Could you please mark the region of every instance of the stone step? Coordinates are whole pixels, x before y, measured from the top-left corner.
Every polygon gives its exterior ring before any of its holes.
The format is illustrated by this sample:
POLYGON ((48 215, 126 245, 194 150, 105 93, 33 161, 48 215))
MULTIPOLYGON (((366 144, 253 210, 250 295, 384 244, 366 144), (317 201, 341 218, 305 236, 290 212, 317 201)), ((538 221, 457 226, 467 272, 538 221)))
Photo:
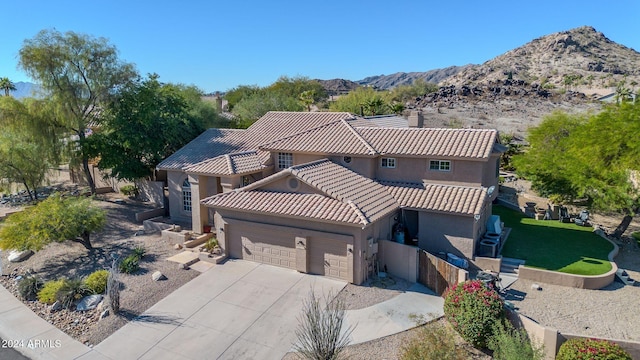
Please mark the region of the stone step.
POLYGON ((623 269, 619 269, 616 271, 616 275, 621 281, 623 284, 631 286, 635 286, 636 281, 630 277, 628 273, 623 269))
POLYGON ((503 273, 518 274, 519 270, 519 266, 524 264, 526 262, 523 260, 511 258, 505 258, 503 257, 502 259, 500 272, 503 273))

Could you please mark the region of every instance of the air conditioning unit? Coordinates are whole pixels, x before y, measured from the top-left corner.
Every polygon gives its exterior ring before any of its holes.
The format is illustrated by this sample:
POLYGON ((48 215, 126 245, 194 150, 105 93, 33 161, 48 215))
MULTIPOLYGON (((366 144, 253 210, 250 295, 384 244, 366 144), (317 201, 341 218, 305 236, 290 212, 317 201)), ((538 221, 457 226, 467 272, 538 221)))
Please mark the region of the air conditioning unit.
POLYGON ((482 239, 480 242, 479 247, 477 253, 478 256, 485 257, 490 257, 494 258, 497 257, 498 253, 498 241, 497 241, 493 239, 482 239))

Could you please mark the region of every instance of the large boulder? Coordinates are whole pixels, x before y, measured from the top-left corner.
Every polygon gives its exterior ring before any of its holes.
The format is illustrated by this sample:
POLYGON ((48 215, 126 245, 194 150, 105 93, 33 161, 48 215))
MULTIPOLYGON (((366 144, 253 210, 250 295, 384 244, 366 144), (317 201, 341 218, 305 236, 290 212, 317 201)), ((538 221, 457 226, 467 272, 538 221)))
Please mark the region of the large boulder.
POLYGON ((103 297, 102 295, 90 295, 84 297, 78 302, 76 306, 76 310, 81 311, 91 310, 96 308, 101 301, 102 301, 103 297))
POLYGON ((9 254, 8 259, 10 262, 19 262, 25 260, 33 254, 33 251, 31 250, 17 251, 19 250, 11 250, 9 254))

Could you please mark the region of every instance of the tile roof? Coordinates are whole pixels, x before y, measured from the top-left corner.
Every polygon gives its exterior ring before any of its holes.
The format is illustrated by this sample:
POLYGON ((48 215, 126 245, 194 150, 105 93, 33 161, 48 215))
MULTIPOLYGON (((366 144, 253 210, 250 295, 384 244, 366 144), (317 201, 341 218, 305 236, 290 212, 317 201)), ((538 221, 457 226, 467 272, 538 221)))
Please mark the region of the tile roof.
POLYGON ((232 192, 216 195, 203 200, 203 204, 213 207, 225 207, 296 216, 304 216, 342 222, 353 223, 353 216, 356 215, 358 224, 365 226, 394 211, 398 208, 398 204, 385 187, 376 182, 328 160, 324 159, 289 168, 243 188, 237 189, 232 192), (323 197, 326 201, 322 202, 318 199, 314 199, 314 204, 324 210, 328 207, 337 208, 336 201, 347 206, 339 209, 352 209, 348 211, 341 211, 328 218, 312 216, 315 212, 311 211, 305 212, 298 208, 304 203, 308 203, 310 194, 302 194, 288 193, 290 197, 282 195, 272 195, 281 193, 261 191, 260 188, 266 184, 288 177, 292 176, 326 195, 313 195, 323 197), (270 193, 270 195, 256 196, 228 195, 234 193, 249 193, 252 192, 270 193), (285 206, 276 201, 282 198, 291 199, 298 197, 298 202, 292 200, 285 206), (228 198, 248 200, 238 205, 228 198))
POLYGON ((188 173, 192 173, 212 175, 224 175, 241 174, 259 171, 265 168, 264 164, 264 153, 253 150, 254 151, 249 151, 222 155, 214 158, 206 160, 196 164, 184 167, 184 171, 188 173))
POLYGON ((383 128, 359 127, 355 128, 369 144, 381 154, 386 155, 433 156, 463 158, 488 158, 496 141, 497 131, 484 129, 447 129, 425 128, 383 128))
POLYGON ((164 160, 156 167, 160 170, 167 170, 178 169, 226 154, 251 150, 257 150, 259 145, 267 143, 327 124, 342 120, 355 119, 352 114, 344 112, 277 112, 273 111, 266 114, 245 130, 233 129, 208 129, 195 139, 164 160))
POLYGON ((449 213, 454 213, 464 215, 471 215, 480 214, 487 196, 487 190, 480 187, 470 187, 435 184, 411 184, 403 183, 383 182, 386 188, 399 203, 403 207, 449 213))
POLYGON ((217 208, 226 208, 251 212, 257 212, 316 219, 337 222, 364 225, 360 216, 350 204, 319 194, 305 194, 255 190, 251 191, 234 191, 217 195, 204 200, 202 204, 217 208))
POLYGON ((246 139, 246 130, 232 129, 208 129, 186 145, 157 165, 157 169, 163 170, 174 169, 180 169, 186 166, 229 153, 247 150, 251 148, 246 139))
POLYGON ((331 154, 360 155, 376 155, 376 151, 352 128, 346 120, 340 120, 290 136, 282 138, 273 142, 260 146, 260 149, 270 151, 303 152, 308 153, 331 154))

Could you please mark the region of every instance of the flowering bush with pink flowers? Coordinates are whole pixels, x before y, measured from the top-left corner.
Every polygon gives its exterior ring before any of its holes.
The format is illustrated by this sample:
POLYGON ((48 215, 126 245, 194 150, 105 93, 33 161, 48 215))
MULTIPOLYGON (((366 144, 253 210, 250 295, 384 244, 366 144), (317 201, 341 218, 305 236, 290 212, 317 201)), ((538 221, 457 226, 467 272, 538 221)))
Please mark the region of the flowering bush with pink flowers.
POLYGON ((444 312, 447 319, 458 333, 468 342, 477 347, 482 348, 486 347, 487 341, 492 335, 494 324, 499 321, 504 317, 504 311, 503 302, 496 291, 488 287, 482 282, 477 280, 461 283, 449 288, 445 293, 444 312))
POLYGON ((558 360, 580 359, 599 360, 632 360, 631 356, 617 344, 610 341, 597 339, 575 338, 569 340, 562 344, 556 358, 558 360))

